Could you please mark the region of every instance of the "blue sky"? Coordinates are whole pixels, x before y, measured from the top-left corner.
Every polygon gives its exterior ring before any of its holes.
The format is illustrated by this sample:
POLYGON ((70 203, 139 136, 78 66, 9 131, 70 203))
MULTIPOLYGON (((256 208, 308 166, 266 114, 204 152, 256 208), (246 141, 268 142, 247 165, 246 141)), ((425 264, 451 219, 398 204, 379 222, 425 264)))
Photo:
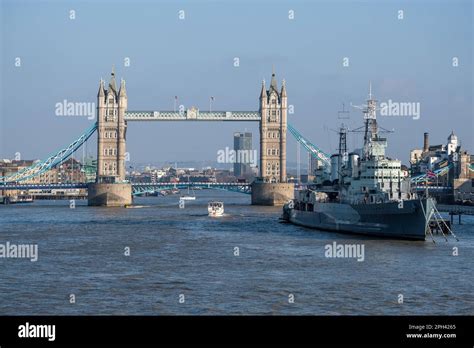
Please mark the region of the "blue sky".
MULTIPOLYGON (((22 1, 2 0, 1 8, 0 158, 12 158, 17 151, 25 158, 42 158, 67 144, 89 127, 91 121, 84 117, 59 117, 55 115, 55 104, 64 100, 76 102, 95 102, 99 78, 109 78, 112 63, 116 65, 116 74, 126 80, 130 110, 168 110, 173 108, 173 99, 176 94, 182 104, 208 110, 210 95, 215 96, 214 110, 257 110, 261 79, 269 81, 273 64, 279 81, 286 79, 289 103, 294 105, 295 112, 288 121, 328 153, 336 150, 337 142, 335 130, 341 122, 337 113, 344 103, 362 104, 367 96, 369 80, 379 101, 420 102, 421 116, 418 121, 408 117, 379 117, 381 126, 397 131, 389 136, 389 155, 407 162, 409 150, 422 145, 423 132, 429 131, 432 144, 444 143, 452 128, 460 138, 464 147, 473 152, 473 81, 472 58, 473 6, 471 1, 158 1, 22 1), (178 10, 185 10, 185 21, 178 18, 178 10), (452 57, 458 57, 459 67, 452 67, 452 57), (404 20, 398 20, 398 10, 404 10, 404 20), (21 67, 15 67, 15 57, 21 57, 21 67), (343 67, 343 57, 349 57, 349 67, 343 67), (76 12, 76 20, 69 19, 70 9, 76 12), (289 21, 288 10, 294 10, 295 18, 289 21), (240 58, 240 67, 234 67, 234 57, 240 58), (124 67, 125 57, 130 57, 130 67, 124 67)), ((127 145, 132 162, 216 159, 217 150, 233 145, 233 131, 253 131, 257 149, 258 125, 254 123, 154 123, 129 123, 127 145)), ((353 129, 363 123, 358 109, 351 110, 348 126, 353 129)), ((295 161, 296 145, 292 139, 288 145, 288 160, 295 161)), ((361 143, 350 137, 348 144, 351 148, 361 143)))

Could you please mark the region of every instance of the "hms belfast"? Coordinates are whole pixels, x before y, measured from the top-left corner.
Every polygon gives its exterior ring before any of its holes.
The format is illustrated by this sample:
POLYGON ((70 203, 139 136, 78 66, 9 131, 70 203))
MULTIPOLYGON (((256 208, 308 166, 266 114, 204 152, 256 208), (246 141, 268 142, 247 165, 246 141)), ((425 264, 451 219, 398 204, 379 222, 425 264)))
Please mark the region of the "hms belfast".
POLYGON ((429 227, 429 222, 435 210, 435 200, 426 195, 422 197, 411 191, 410 178, 404 176, 400 161, 386 157, 387 139, 380 136, 376 116, 377 102, 372 96, 371 87, 367 104, 363 106, 364 124, 361 130, 364 134, 364 147, 347 154, 346 137, 348 130, 341 126, 339 144, 339 153, 331 156, 329 178, 320 178, 315 184, 295 193, 295 199, 283 205, 283 219, 295 224, 311 228, 342 233, 357 234, 395 239, 424 240, 429 227))

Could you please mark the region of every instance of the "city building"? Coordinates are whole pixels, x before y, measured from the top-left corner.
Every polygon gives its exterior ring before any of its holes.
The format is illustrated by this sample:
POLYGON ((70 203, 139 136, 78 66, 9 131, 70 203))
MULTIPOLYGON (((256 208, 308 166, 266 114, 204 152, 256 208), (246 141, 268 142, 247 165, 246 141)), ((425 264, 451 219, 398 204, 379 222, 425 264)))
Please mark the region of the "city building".
POLYGON ((161 178, 165 176, 167 172, 161 169, 152 169, 154 170, 150 170, 150 172, 151 182, 154 183, 159 182, 161 178))
MULTIPOLYGON (((22 181, 22 183, 29 184, 65 183, 86 182, 86 174, 81 162, 71 157, 66 161, 60 165, 31 178, 22 181)), ((0 176, 9 176, 35 164, 38 161, 30 160, 14 160, 4 159, 0 161, 0 176)))
POLYGON ((84 173, 85 171, 86 182, 95 182, 96 180, 97 166, 97 160, 91 157, 87 157, 84 162, 84 173))
POLYGON ((433 185, 451 188, 447 197, 439 197, 443 200, 451 201, 474 201, 474 172, 471 170, 474 162, 474 156, 469 154, 467 150, 463 149, 458 138, 453 131, 449 134, 446 144, 429 145, 429 133, 424 133, 423 145, 423 149, 415 149, 410 152, 411 175, 415 176, 427 173, 429 171, 433 172, 437 174, 436 179, 433 185))
POLYGON ((36 162, 32 160, 19 160, 1 159, 0 162, 0 176, 4 177, 7 176, 12 175, 18 172, 19 171, 31 166, 36 162))
POLYGON ((248 132, 242 133, 236 132, 238 133, 234 133, 234 145, 235 159, 233 167, 234 167, 234 176, 239 179, 240 178, 248 178, 253 176, 253 172, 251 168, 252 161, 254 157, 252 147, 252 133, 248 132))
MULTIPOLYGON (((21 183, 28 184, 54 184, 91 182, 87 180, 87 170, 80 162, 72 157, 60 165, 31 178, 21 181, 21 183)), ((39 161, 35 160, 18 160, 2 159, 0 162, 0 176, 5 177, 12 175, 20 171, 33 165, 39 161)), ((32 194, 36 198, 40 197, 43 190, 31 190, 31 192, 14 190, 2 190, 0 195, 7 197, 15 197, 15 196, 32 194)), ((79 194, 84 195, 86 191, 84 189, 79 190, 79 194)), ((95 167, 91 170, 95 172, 95 167)))

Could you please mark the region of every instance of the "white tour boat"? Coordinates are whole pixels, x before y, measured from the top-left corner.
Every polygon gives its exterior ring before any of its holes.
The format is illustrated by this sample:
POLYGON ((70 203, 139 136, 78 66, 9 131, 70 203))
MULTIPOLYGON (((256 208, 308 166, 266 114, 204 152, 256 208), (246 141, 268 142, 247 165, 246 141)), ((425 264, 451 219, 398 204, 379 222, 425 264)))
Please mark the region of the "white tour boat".
POLYGON ((208 210, 209 216, 214 216, 212 217, 218 216, 222 216, 224 213, 224 203, 222 202, 212 201, 208 203, 208 210))

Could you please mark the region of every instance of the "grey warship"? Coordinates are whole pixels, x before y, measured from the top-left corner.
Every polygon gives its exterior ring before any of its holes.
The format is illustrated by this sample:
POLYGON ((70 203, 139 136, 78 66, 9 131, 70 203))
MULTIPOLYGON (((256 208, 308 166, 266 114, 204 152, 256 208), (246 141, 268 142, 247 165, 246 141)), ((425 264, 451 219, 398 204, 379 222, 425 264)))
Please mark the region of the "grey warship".
POLYGON ((435 208, 435 200, 426 195, 421 197, 411 190, 410 178, 405 175, 399 160, 389 158, 384 155, 388 140, 380 136, 376 116, 377 102, 372 96, 370 87, 369 98, 363 107, 364 125, 361 130, 364 134, 364 147, 347 154, 346 137, 347 130, 343 125, 339 133, 339 153, 325 159, 328 164, 325 171, 320 174, 314 184, 305 189, 295 193, 295 199, 285 204, 283 208, 283 219, 295 224, 311 228, 342 233, 355 234, 395 239, 424 240, 435 208))

